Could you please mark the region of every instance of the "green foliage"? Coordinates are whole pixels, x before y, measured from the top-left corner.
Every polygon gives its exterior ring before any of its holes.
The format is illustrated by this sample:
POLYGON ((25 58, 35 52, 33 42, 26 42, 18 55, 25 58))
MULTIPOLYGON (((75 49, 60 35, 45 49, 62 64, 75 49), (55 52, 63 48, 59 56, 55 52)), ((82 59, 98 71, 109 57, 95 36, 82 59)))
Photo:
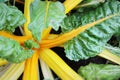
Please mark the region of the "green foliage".
POLYGON ((40 41, 42 32, 42 30, 48 28, 50 25, 53 29, 58 30, 59 26, 61 22, 64 18, 65 16, 64 7, 62 3, 58 2, 44 1, 36 0, 31 4, 30 8, 31 22, 29 25, 29 29, 32 33, 34 38, 39 41, 40 41))
POLYGON ((89 65, 80 67, 78 71, 79 74, 85 78, 85 80, 118 80, 120 77, 120 66, 116 65, 112 65, 108 64, 104 65, 106 64, 96 64, 90 63, 89 65))
POLYGON ((0 2, 5 2, 10 0, 0 0, 0 2))
POLYGON ((17 63, 22 61, 32 56, 33 52, 32 50, 28 49, 26 49, 20 46, 20 45, 17 41, 4 37, 0 36, 0 57, 9 61, 10 62, 12 62, 17 63))
POLYGON ((104 46, 105 48, 114 54, 120 57, 120 48, 118 47, 114 47, 111 45, 108 44, 104 46))
POLYGON ((4 3, 0 3, 0 30, 6 30, 4 31, 14 32, 16 27, 21 26, 25 21, 25 19, 21 11, 19 10, 14 6, 8 6, 4 3))
POLYGON ((93 10, 99 6, 106 1, 104 0, 83 0, 83 2, 76 7, 77 12, 80 12, 93 10))
MULTIPOLYGON (((115 16, 101 23, 96 25, 93 27, 88 29, 80 34, 76 37, 69 41, 64 44, 65 51, 66 55, 69 59, 77 61, 81 59, 88 59, 90 57, 96 56, 98 54, 104 49, 104 44, 105 46, 107 42, 111 37, 111 36, 119 32, 120 28, 120 15, 115 16)), ((64 33, 65 33, 72 30, 84 25, 91 23, 102 18, 104 18, 108 16, 116 14, 120 14, 120 2, 116 1, 109 1, 111 2, 106 2, 102 5, 98 7, 94 10, 86 12, 80 13, 76 13, 71 16, 68 17, 64 19, 61 26, 63 34, 64 33)))
POLYGON ((24 47, 25 47, 29 49, 35 48, 39 48, 39 44, 35 42, 32 40, 27 40, 26 42, 25 40, 24 47))

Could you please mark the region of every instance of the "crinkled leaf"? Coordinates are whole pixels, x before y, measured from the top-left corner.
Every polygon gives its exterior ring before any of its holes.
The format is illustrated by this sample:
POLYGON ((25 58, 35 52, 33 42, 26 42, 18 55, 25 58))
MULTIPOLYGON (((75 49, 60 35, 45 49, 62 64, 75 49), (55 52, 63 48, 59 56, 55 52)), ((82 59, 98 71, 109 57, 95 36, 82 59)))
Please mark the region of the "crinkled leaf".
POLYGON ((27 40, 26 42, 25 40, 24 47, 25 47, 29 49, 35 48, 39 48, 39 44, 32 40, 27 40))
POLYGON ((83 0, 83 2, 76 7, 77 11, 78 12, 89 11, 93 9, 98 7, 99 6, 106 1, 104 0, 83 0))
POLYGON ((58 30, 60 24, 63 19, 64 19, 65 15, 64 8, 63 4, 57 1, 57 2, 46 1, 34 0, 35 1, 31 4, 30 8, 31 22, 28 27, 29 29, 32 33, 35 39, 39 41, 40 41, 42 32, 42 30, 48 27, 49 26, 53 27, 53 29, 58 30))
POLYGON ((112 65, 108 64, 104 65, 106 64, 96 64, 90 63, 89 65, 80 67, 78 71, 79 74, 85 78, 85 80, 118 80, 120 77, 120 66, 116 65, 112 65))
POLYGON ((25 50, 24 48, 20 46, 20 45, 17 41, 1 36, 0 37, 0 57, 9 61, 10 62, 12 62, 17 63, 22 61, 32 56, 33 52, 32 50, 28 49, 25 50))
POLYGON ((6 4, 2 3, 0 3, 0 30, 6 30, 4 31, 14 32, 16 27, 21 26, 25 21, 25 19, 21 11, 19 10, 14 6, 7 6, 6 4))
MULTIPOLYGON (((81 33, 76 37, 66 43, 65 44, 64 46, 66 55, 69 59, 77 61, 81 59, 86 59, 90 57, 96 56, 98 54, 102 51, 104 47, 103 47, 111 37, 113 35, 119 32, 120 28, 120 15, 118 15, 106 20, 101 23, 94 26, 81 33)), ((86 12, 80 13, 76 13, 71 16, 68 17, 64 19, 61 26, 62 28, 62 32, 64 33, 72 30, 80 26, 87 25, 85 24, 91 23, 102 18, 104 18, 108 16, 116 14, 120 14, 120 2, 116 1, 109 1, 111 2, 107 2, 102 5, 94 10, 86 12)))

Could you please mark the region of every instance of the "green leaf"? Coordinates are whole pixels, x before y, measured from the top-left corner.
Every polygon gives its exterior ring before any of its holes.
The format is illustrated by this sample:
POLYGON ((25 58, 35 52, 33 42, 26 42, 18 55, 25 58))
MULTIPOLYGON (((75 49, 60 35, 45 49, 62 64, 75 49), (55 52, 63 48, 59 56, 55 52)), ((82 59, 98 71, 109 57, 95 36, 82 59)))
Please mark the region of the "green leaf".
POLYGON ((14 6, 7 6, 6 4, 2 3, 0 3, 0 30, 6 30, 4 31, 14 32, 16 27, 21 26, 25 21, 25 19, 21 11, 19 10, 14 6))
POLYGON ((85 80, 118 80, 120 77, 120 66, 116 65, 112 65, 108 64, 104 65, 106 64, 96 64, 90 63, 89 65, 80 67, 78 71, 79 74, 85 78, 85 80))
POLYGON ((58 30, 60 24, 63 19, 64 19, 65 15, 64 8, 63 4, 57 1, 57 2, 46 1, 34 0, 35 1, 31 4, 30 9, 31 22, 28 27, 30 31, 31 31, 33 36, 36 40, 40 41, 43 29, 45 29, 49 27, 50 25, 53 29, 58 30))
POLYGON ((9 61, 10 62, 18 63, 19 62, 23 61, 28 58, 32 56, 33 52, 32 50, 28 49, 26 49, 20 46, 20 45, 17 41, 1 36, 0 37, 0 57, 9 61))
POLYGON ((32 40, 27 40, 26 42, 25 40, 24 47, 25 47, 29 49, 35 48, 39 48, 39 44, 32 40))
MULTIPOLYGON (((113 35, 119 32, 120 28, 120 15, 118 15, 106 20, 101 23, 94 26, 81 33, 76 37, 64 44, 65 51, 66 55, 69 59, 77 61, 81 59, 88 59, 90 57, 96 56, 98 54, 104 49, 104 46, 111 37, 113 35)), ((120 2, 116 1, 109 1, 111 2, 107 2, 102 5, 94 10, 86 12, 80 13, 76 13, 71 16, 68 17, 64 19, 61 26, 63 34, 77 28, 80 26, 87 25, 85 24, 91 23, 93 22, 109 16, 117 14, 120 14, 120 2)))

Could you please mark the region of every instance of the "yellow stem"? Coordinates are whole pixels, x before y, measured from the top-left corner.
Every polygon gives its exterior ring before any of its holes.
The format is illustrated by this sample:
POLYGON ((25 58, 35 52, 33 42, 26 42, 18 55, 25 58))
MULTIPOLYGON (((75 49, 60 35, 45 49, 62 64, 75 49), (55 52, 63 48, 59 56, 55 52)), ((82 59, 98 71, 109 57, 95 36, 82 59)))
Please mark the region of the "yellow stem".
POLYGON ((30 68, 31 64, 31 58, 30 58, 26 60, 25 63, 24 71, 23 75, 23 79, 21 80, 29 80, 30 78, 30 74, 31 66, 30 68))
POLYGON ((55 39, 55 38, 59 37, 59 34, 49 34, 49 35, 45 40, 55 39))
POLYGON ((38 80, 38 54, 39 56, 38 51, 35 51, 35 52, 32 57, 32 58, 27 59, 25 63, 25 67, 23 76, 23 80, 38 80))
POLYGON ((7 64, 9 62, 7 60, 0 58, 0 66, 7 64))
POLYGON ((101 57, 102 57, 115 63, 120 65, 120 57, 119 57, 107 50, 103 50, 100 54, 97 55, 101 57))
POLYGON ((119 14, 115 14, 115 15, 108 16, 106 17, 91 23, 87 24, 83 26, 79 27, 78 28, 73 30, 58 37, 54 39, 50 40, 42 40, 42 42, 40 44, 41 48, 49 48, 57 46, 64 43, 73 38, 82 32, 89 28, 93 27, 93 26, 102 22, 115 16, 119 14))
POLYGON ((32 37, 32 35, 30 31, 28 29, 28 25, 30 22, 30 4, 31 4, 33 0, 25 0, 24 11, 24 15, 27 21, 24 25, 24 31, 26 36, 28 36, 32 37))
POLYGON ((4 31, 0 31, 0 36, 2 36, 13 39, 19 42, 20 43, 24 43, 24 41, 25 41, 31 38, 32 37, 26 36, 18 36, 11 34, 8 33, 4 31))
POLYGON ((49 35, 50 31, 51 31, 52 27, 48 27, 48 28, 43 30, 42 33, 42 39, 46 39, 49 35))
POLYGON ((82 1, 83 0, 66 0, 64 3, 65 8, 65 12, 66 14, 70 11, 82 1))
POLYGON ((56 53, 49 49, 41 49, 40 52, 40 58, 45 61, 48 65, 61 79, 66 80, 83 80, 83 78, 75 72, 61 59, 56 53))
POLYGON ((0 80, 17 80, 22 73, 24 69, 24 62, 20 62, 22 63, 15 64, 11 64, 10 67, 8 67, 7 71, 4 73, 5 74, 0 77, 0 80))

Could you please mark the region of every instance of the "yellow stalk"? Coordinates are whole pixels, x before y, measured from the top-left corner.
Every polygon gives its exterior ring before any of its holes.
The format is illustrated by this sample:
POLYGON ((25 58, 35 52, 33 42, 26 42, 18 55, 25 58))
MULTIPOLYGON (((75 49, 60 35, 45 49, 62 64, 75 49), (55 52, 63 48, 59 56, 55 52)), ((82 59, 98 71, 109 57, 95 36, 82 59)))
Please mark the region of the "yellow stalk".
POLYGON ((47 38, 46 40, 54 39, 58 37, 60 35, 58 34, 50 34, 47 38))
POLYGON ((25 63, 25 67, 23 76, 23 80, 38 80, 39 76, 38 78, 38 51, 35 51, 35 52, 32 57, 32 58, 27 59, 25 63))
POLYGON ((93 27, 93 26, 102 22, 113 17, 119 15, 117 14, 113 14, 115 15, 111 15, 101 19, 93 22, 85 25, 83 26, 78 27, 78 28, 73 30, 58 37, 54 39, 48 40, 41 40, 43 41, 39 44, 41 44, 41 48, 49 48, 57 46, 62 44, 73 38, 82 32, 89 28, 93 27))
POLYGON ((41 49, 40 52, 40 58, 45 61, 48 65, 61 79, 66 80, 83 80, 83 78, 74 71, 60 58, 56 53, 49 49, 41 49))
POLYGON ((64 3, 65 9, 65 13, 68 13, 70 11, 79 4, 82 0, 66 0, 64 3))
POLYGON ((31 38, 32 37, 26 36, 18 36, 11 34, 8 33, 4 31, 0 31, 0 36, 2 36, 13 39, 19 42, 20 43, 24 43, 24 41, 25 41, 31 38))
POLYGON ((31 4, 33 0, 25 0, 24 11, 24 15, 27 21, 24 25, 24 29, 25 35, 33 37, 32 36, 32 35, 30 31, 28 29, 28 25, 30 22, 30 9, 29 11, 30 7, 30 3, 31 4))
POLYGON ((39 78, 38 74, 39 76, 38 71, 38 57, 39 55, 37 50, 35 54, 34 52, 34 55, 32 57, 31 65, 28 66, 31 66, 31 72, 30 79, 28 80, 38 80, 39 78))
POLYGON ((8 63, 7 60, 3 59, 0 58, 0 66, 4 65, 8 63))
POLYGON ((26 60, 25 63, 24 71, 23 76, 23 80, 29 80, 30 76, 30 74, 31 66, 30 68, 31 62, 31 58, 30 58, 26 60))
POLYGON ((17 80, 22 73, 24 69, 24 62, 17 64, 11 64, 7 71, 4 73, 5 74, 1 76, 0 79, 1 80, 17 80))
POLYGON ((103 50, 100 54, 97 55, 101 57, 102 57, 111 61, 115 63, 120 65, 120 57, 119 57, 107 50, 103 50))
POLYGON ((50 31, 51 31, 52 27, 48 27, 48 28, 43 30, 42 35, 42 39, 46 39, 49 35, 50 31))

